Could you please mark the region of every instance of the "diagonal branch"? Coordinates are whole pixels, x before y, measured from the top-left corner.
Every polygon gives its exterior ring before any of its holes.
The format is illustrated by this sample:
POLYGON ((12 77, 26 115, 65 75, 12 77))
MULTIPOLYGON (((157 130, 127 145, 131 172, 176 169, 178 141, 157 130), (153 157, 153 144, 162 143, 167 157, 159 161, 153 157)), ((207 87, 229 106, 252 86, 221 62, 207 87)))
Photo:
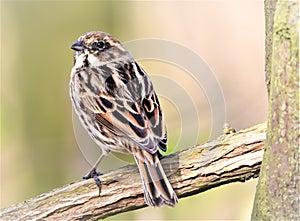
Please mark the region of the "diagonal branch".
MULTIPOLYGON (((264 123, 256 126, 234 133, 221 136, 216 140, 181 151, 177 152, 166 157, 161 160, 165 170, 173 187, 179 198, 190 196, 224 184, 238 181, 243 182, 251 178, 256 178, 259 173, 265 141, 265 134, 266 128, 264 123)), ((102 186, 101 197, 98 196, 98 190, 93 180, 78 181, 74 183, 58 188, 31 199, 1 210, 0 220, 95 220, 124 212, 141 208, 146 206, 144 201, 142 188, 139 174, 135 165, 129 165, 101 176, 102 186)))

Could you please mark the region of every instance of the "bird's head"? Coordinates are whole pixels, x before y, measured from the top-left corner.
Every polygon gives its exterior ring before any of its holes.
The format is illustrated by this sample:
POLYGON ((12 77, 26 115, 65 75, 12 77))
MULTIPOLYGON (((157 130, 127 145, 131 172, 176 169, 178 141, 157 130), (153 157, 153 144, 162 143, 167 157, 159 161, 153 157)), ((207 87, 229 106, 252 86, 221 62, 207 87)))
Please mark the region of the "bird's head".
POLYGON ((113 37, 109 34, 104 32, 97 31, 93 31, 85 34, 79 37, 78 41, 70 46, 71 49, 75 50, 75 60, 79 56, 84 54, 87 58, 89 62, 92 66, 98 66, 107 62, 111 62, 115 60, 124 59, 124 56, 128 58, 131 57, 127 51, 120 42, 120 41, 113 37))

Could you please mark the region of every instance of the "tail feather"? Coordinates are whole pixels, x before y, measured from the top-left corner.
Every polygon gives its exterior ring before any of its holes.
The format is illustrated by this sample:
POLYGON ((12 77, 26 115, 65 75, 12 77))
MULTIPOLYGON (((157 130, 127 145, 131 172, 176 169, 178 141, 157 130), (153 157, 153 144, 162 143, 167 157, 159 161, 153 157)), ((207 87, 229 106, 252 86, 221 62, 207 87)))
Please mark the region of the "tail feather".
MULTIPOLYGON (((157 154, 150 154, 153 156, 153 160, 149 161, 149 156, 142 159, 136 156, 135 157, 141 176, 143 184, 145 201, 149 205, 155 207, 159 207, 165 204, 169 206, 174 207, 177 202, 178 204, 178 199, 167 177, 166 176, 158 158, 157 154)), ((151 153, 146 153, 149 154, 151 153)))

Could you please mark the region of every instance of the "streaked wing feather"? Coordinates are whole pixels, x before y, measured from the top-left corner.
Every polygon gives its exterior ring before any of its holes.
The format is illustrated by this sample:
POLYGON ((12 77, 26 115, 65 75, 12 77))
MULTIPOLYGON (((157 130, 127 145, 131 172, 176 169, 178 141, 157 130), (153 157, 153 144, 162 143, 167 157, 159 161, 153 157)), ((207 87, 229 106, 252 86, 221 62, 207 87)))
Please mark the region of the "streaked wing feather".
MULTIPOLYGON (((135 79, 129 82, 129 77, 126 78, 126 84, 119 84, 121 88, 118 88, 114 94, 100 92, 98 96, 91 93, 82 93, 81 96, 82 102, 84 106, 94 113, 95 121, 107 128, 111 132, 120 136, 125 136, 136 143, 141 147, 146 149, 150 152, 156 152, 158 146, 161 150, 166 151, 166 143, 167 139, 165 123, 161 110, 158 99, 153 88, 149 77, 143 73, 144 77, 139 79, 145 80, 144 85, 150 85, 150 90, 146 91, 145 96, 141 97, 141 93, 137 87, 140 83, 135 79)), ((118 75, 114 75, 114 80, 118 76, 120 81, 130 74, 129 71, 123 68, 118 70, 118 75)), ((141 71, 140 67, 134 69, 141 71)))

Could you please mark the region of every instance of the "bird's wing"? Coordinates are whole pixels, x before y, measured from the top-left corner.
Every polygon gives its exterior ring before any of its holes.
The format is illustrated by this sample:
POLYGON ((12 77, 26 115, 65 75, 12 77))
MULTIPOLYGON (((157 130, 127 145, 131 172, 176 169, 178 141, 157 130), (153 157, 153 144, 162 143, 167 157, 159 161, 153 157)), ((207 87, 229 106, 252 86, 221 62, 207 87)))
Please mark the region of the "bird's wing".
POLYGON ((152 153, 156 152, 158 146, 161 150, 166 151, 167 135, 165 122, 157 96, 154 90, 150 79, 137 63, 134 62, 130 65, 120 68, 107 78, 105 82, 105 90, 101 90, 97 96, 91 93, 82 93, 81 98, 83 105, 93 113, 96 122, 100 124, 113 133, 121 138, 129 139, 141 147, 152 153))

